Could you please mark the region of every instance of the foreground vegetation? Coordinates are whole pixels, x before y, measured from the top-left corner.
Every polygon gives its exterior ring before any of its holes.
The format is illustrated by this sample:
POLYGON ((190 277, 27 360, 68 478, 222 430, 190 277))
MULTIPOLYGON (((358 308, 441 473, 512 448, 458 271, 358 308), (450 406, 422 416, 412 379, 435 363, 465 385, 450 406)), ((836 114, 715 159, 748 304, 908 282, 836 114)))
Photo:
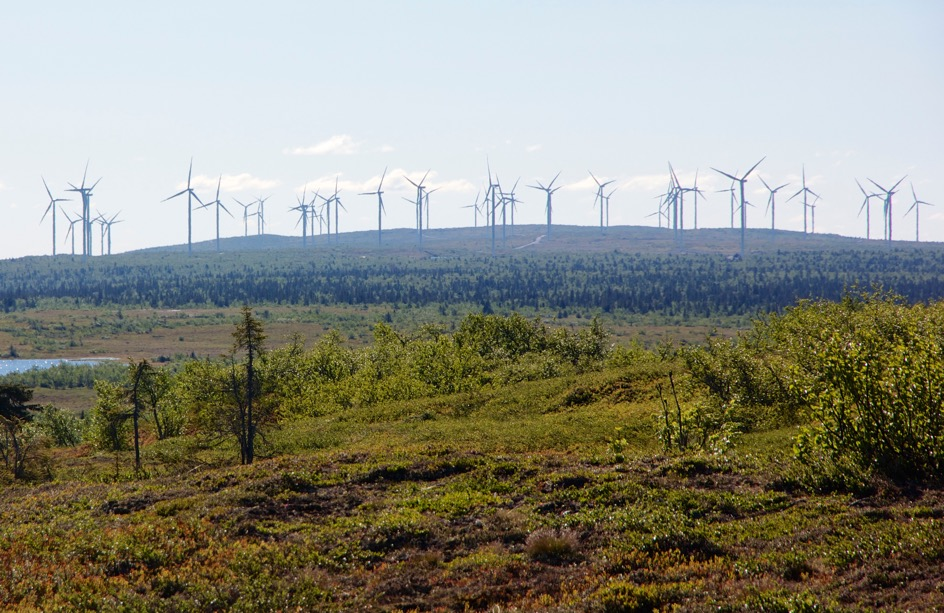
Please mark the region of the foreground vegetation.
MULTIPOLYGON (((91 425, 66 424, 63 430, 82 434, 32 458, 32 483, 12 480, 0 493, 0 555, 8 572, 0 581, 0 603, 21 608, 125 610, 364 610, 539 609, 589 611, 711 610, 929 610, 944 607, 944 494, 940 488, 944 326, 944 304, 909 305, 892 295, 877 294, 804 304, 759 322, 735 340, 714 338, 698 346, 612 347, 598 323, 574 333, 521 317, 468 316, 454 333, 431 327, 411 336, 379 323, 372 344, 355 348, 330 335, 307 349, 302 340, 263 353, 258 365, 256 461, 245 465, 244 440, 232 429, 250 387, 245 342, 225 360, 195 360, 160 380, 142 422, 141 469, 134 467, 130 428, 113 444, 91 425), (158 433, 156 421, 175 417, 181 427, 158 433)), ((127 422, 135 362, 124 380, 102 386, 91 421, 111 413, 119 427, 127 422)), ((29 423, 50 441, 55 430, 29 423)))

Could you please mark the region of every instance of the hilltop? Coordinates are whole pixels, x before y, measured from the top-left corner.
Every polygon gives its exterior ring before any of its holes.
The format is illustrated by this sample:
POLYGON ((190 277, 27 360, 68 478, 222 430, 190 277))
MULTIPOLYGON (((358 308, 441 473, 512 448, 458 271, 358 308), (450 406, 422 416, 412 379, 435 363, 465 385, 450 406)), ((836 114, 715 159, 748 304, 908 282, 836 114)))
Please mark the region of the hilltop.
MULTIPOLYGON (((501 227, 495 230, 495 254, 509 255, 523 250, 544 253, 581 253, 612 252, 661 254, 668 253, 706 253, 733 255, 738 252, 740 233, 739 229, 716 228, 683 231, 681 242, 677 241, 672 229, 643 226, 614 226, 601 231, 598 227, 582 226, 553 226, 549 236, 545 225, 521 225, 506 228, 504 241, 501 227)), ((307 237, 307 247, 313 249, 342 249, 368 253, 428 255, 491 255, 492 233, 490 226, 423 230, 423 247, 418 244, 418 235, 415 229, 384 229, 380 245, 376 231, 362 231, 307 237)), ((940 243, 888 242, 829 234, 813 234, 784 230, 748 229, 746 241, 749 253, 768 253, 772 251, 814 251, 860 249, 941 249, 940 243)), ((269 234, 221 238, 220 250, 225 253, 264 250, 288 250, 305 248, 305 241, 301 237, 269 234)), ((186 252, 186 244, 132 251, 128 254, 175 252, 186 252)), ((193 252, 216 252, 216 240, 193 242, 193 252)))

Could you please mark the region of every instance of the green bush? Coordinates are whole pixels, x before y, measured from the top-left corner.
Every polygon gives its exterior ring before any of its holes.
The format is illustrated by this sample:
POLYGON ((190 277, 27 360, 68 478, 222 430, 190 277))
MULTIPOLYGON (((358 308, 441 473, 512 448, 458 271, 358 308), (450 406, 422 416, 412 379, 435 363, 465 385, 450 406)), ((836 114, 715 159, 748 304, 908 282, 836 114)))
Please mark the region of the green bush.
POLYGON ((74 447, 82 441, 82 421, 73 414, 61 410, 53 406, 45 406, 33 419, 33 424, 41 433, 49 438, 53 445, 61 447, 69 446, 74 447))

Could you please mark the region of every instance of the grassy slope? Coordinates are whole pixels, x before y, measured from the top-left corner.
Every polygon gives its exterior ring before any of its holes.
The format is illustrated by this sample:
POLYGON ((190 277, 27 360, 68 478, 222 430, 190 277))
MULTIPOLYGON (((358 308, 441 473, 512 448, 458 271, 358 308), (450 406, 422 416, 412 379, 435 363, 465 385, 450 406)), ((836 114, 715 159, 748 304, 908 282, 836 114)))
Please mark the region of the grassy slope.
POLYGON ((272 435, 269 448, 278 455, 249 467, 207 467, 189 463, 157 464, 181 450, 181 441, 149 447, 151 478, 117 483, 90 483, 89 475, 110 470, 108 460, 70 451, 60 482, 34 487, 5 487, 0 494, 0 600, 5 606, 118 610, 247 610, 486 609, 495 604, 525 609, 590 610, 647 610, 676 604, 683 610, 798 610, 815 602, 825 609, 929 610, 944 607, 944 543, 941 539, 944 495, 936 490, 910 492, 883 485, 870 497, 794 494, 779 487, 778 475, 789 471, 790 430, 779 430, 747 436, 736 450, 724 456, 662 455, 655 444, 651 368, 523 384, 478 394, 388 405, 314 418, 272 435), (618 459, 609 441, 619 426, 628 446, 618 459), (590 392, 590 404, 574 404, 577 387, 590 392))

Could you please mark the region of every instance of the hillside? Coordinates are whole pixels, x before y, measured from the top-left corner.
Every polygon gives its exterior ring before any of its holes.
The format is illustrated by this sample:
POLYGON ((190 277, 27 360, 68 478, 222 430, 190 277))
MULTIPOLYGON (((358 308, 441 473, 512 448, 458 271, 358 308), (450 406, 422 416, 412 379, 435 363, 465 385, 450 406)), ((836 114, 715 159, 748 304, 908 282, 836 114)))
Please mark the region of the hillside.
MULTIPOLYGON (((523 250, 547 253, 576 253, 610 251, 630 253, 709 253, 732 255, 739 251, 740 230, 717 228, 682 231, 678 241, 671 229, 642 226, 613 226, 601 232, 599 228, 587 226, 552 226, 550 237, 545 225, 520 225, 506 228, 504 236, 500 227, 495 230, 495 253, 508 255, 523 250)), ((362 254, 381 253, 424 255, 429 257, 464 255, 492 255, 492 227, 424 229, 422 248, 418 242, 417 230, 411 229, 392 229, 383 231, 381 245, 376 231, 343 232, 336 235, 316 235, 307 239, 307 247, 313 249, 341 248, 362 254)), ((855 249, 942 248, 938 244, 897 241, 893 243, 827 234, 808 234, 787 230, 748 229, 746 242, 749 252, 762 253, 781 250, 794 251, 822 251, 855 249)), ((221 252, 264 250, 303 249, 305 241, 299 236, 253 235, 249 236, 221 238, 221 252)), ((140 250, 144 253, 186 252, 186 244, 140 250)), ((212 240, 193 243, 194 252, 216 252, 216 242, 212 240)))
POLYGON ((243 250, 214 253, 206 242, 191 256, 175 248, 92 258, 86 263, 68 256, 29 258, 0 262, 0 302, 6 311, 32 307, 45 299, 82 304, 157 308, 224 307, 242 304, 436 306, 442 309, 459 305, 510 310, 530 309, 545 317, 566 316, 567 312, 652 314, 685 322, 697 318, 739 317, 779 310, 804 298, 838 299, 847 288, 879 286, 900 293, 912 302, 944 298, 944 247, 938 244, 885 243, 837 237, 754 230, 750 237, 751 252, 741 261, 732 258, 739 233, 728 230, 700 230, 687 235, 681 250, 669 231, 650 228, 613 228, 604 233, 588 228, 555 228, 553 237, 540 239, 543 227, 520 227, 494 257, 488 254, 483 228, 428 232, 422 251, 409 231, 390 231, 391 240, 380 248, 371 243, 370 233, 342 234, 336 244, 322 237, 307 249, 300 248, 301 239, 270 236, 228 239, 224 245, 243 250))

